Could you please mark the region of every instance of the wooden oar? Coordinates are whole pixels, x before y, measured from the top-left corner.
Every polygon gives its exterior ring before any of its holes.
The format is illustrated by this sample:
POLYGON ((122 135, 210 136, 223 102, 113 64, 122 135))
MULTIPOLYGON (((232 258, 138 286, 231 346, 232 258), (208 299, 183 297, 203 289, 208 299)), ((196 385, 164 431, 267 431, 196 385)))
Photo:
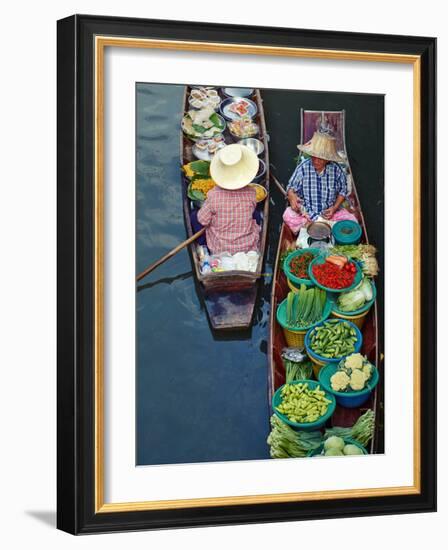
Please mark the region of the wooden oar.
POLYGON ((165 262, 176 254, 181 250, 194 241, 204 233, 206 228, 204 227, 199 231, 183 242, 181 243, 161 258, 149 266, 143 271, 137 275, 136 280, 139 281, 150 273, 156 268, 165 262))
POLYGON ((271 176, 274 182, 285 197, 287 196, 287 192, 275 176, 274 176, 271 171, 271 176))

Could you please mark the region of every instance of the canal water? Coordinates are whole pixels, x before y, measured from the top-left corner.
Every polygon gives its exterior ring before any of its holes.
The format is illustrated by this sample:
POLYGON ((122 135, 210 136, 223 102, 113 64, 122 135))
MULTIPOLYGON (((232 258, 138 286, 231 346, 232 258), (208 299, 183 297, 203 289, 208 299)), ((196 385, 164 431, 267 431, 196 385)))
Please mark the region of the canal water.
MULTIPOLYGON (((271 195, 268 245, 264 277, 259 293, 251 330, 224 335, 212 332, 194 279, 189 255, 186 249, 158 268, 139 284, 137 291, 137 356, 136 377, 137 465, 264 459, 270 457, 266 439, 269 432, 269 423, 267 346, 270 284, 284 202, 279 192, 274 188, 271 195)), ((180 121, 182 116, 183 86, 138 83, 136 93, 137 148, 136 201, 137 222, 136 241, 136 273, 140 271, 186 238, 183 216, 179 168, 180 121)), ((300 132, 299 107, 334 110, 344 108, 353 113, 353 145, 357 161, 363 167, 364 195, 358 187, 362 204, 370 203, 370 212, 377 234, 370 237, 383 251, 382 192, 383 133, 382 122, 383 97, 378 96, 264 90, 263 95, 267 127, 270 134, 270 156, 279 178, 285 182, 294 168, 300 132), (359 120, 368 120, 360 128, 359 120), (362 148, 358 141, 363 135, 362 148)))

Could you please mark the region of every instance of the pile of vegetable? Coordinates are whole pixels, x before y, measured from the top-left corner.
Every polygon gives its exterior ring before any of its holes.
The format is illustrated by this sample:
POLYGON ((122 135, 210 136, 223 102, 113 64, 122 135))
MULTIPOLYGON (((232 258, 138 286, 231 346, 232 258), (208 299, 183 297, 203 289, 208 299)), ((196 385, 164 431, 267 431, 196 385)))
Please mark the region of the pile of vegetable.
POLYGON ((286 308, 286 322, 289 327, 300 328, 305 328, 320 321, 322 319, 327 297, 325 291, 316 287, 308 288, 302 283, 298 292, 289 292, 287 297, 286 308))
POLYGON ((289 269, 292 274, 297 277, 303 279, 309 279, 308 268, 310 264, 313 260, 315 256, 312 252, 305 252, 297 256, 293 257, 289 263, 289 269))
POLYGON ((373 299, 373 289, 371 281, 368 278, 364 277, 358 286, 356 286, 353 290, 340 294, 336 303, 337 307, 340 311, 349 312, 355 311, 361 308, 373 299))
POLYGON ((314 431, 308 432, 295 430, 282 421, 278 416, 272 415, 270 421, 272 429, 266 441, 270 447, 270 454, 271 458, 295 458, 306 457, 309 451, 317 449, 322 443, 322 435, 320 431, 314 431))
POLYGON ((353 440, 366 447, 373 436, 375 424, 373 411, 369 409, 360 417, 352 427, 334 427, 326 430, 324 435, 319 431, 315 431, 307 432, 293 429, 274 414, 270 420, 272 430, 267 438, 267 442, 270 447, 270 456, 273 458, 299 458, 307 456, 308 452, 317 449, 332 437, 336 437, 344 440, 353 440))
POLYGON ((346 443, 342 437, 336 436, 330 436, 325 440, 324 445, 323 454, 326 456, 333 456, 356 455, 362 455, 364 454, 361 448, 356 445, 352 443, 346 443))
POLYGON ((294 241, 292 242, 285 240, 284 247, 281 253, 280 258, 280 265, 284 270, 284 263, 287 258, 290 254, 292 252, 296 250, 296 249, 294 241))
POLYGON ((376 249, 373 245, 367 244, 360 244, 356 245, 337 245, 330 251, 335 254, 342 254, 360 262, 363 273, 369 277, 374 277, 378 275, 379 269, 376 257, 376 249))
POLYGON ((375 421, 374 412, 370 409, 360 417, 351 428, 337 427, 330 428, 325 431, 325 439, 331 436, 337 436, 346 439, 351 439, 355 440, 365 447, 366 447, 373 436, 375 425, 375 421))
POLYGON ((190 199, 194 200, 203 201, 205 200, 210 189, 214 188, 216 184, 210 175, 210 161, 198 160, 185 164, 182 168, 186 176, 190 181, 187 193, 190 199))
POLYGON ((223 132, 226 126, 224 120, 215 112, 213 107, 206 107, 199 110, 189 110, 182 119, 182 130, 187 136, 193 139, 202 139, 213 138, 214 136, 223 132))
POLYGON ((355 345, 357 341, 357 335, 355 329, 348 322, 335 319, 331 319, 314 328, 310 334, 310 347, 313 352, 320 356, 330 359, 341 357, 351 354, 355 351, 355 345))
POLYGON ((327 413, 328 405, 332 402, 324 396, 327 394, 317 386, 316 389, 310 389, 308 382, 294 384, 285 384, 282 388, 280 393, 282 400, 276 410, 288 418, 291 422, 302 423, 309 423, 317 421, 321 417, 327 413))
POLYGON ((332 255, 327 257, 323 263, 317 263, 313 265, 312 270, 313 275, 317 282, 323 286, 333 289, 341 289, 350 287, 353 283, 357 270, 356 265, 352 262, 349 261, 347 257, 338 255, 332 255))
POLYGON ((367 385, 372 376, 374 367, 361 353, 354 353, 342 359, 338 366, 338 370, 331 376, 330 380, 331 388, 335 391, 340 392, 351 391, 362 391, 367 385))
POLYGON ((284 348, 282 351, 282 359, 285 370, 286 383, 290 383, 297 380, 306 380, 311 378, 313 370, 311 361, 309 361, 307 356, 302 349, 292 348, 284 348))

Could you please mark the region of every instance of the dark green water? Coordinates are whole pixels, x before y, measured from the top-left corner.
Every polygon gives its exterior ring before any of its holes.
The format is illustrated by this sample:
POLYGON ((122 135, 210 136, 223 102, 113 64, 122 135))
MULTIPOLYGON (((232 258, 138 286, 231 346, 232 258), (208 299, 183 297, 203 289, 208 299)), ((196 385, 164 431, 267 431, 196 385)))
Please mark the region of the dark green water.
MULTIPOLYGON (((212 333, 196 287, 188 252, 183 250, 143 280, 137 291, 137 465, 261 459, 269 457, 266 439, 269 429, 269 415, 267 377, 267 345, 270 284, 284 202, 278 191, 272 188, 269 236, 265 270, 267 275, 260 290, 251 331, 224 336, 212 333)), ((137 84, 137 232, 137 273, 185 239, 179 171, 179 139, 183 86, 137 84)), ((348 148, 371 239, 383 251, 383 99, 378 96, 280 91, 266 90, 263 94, 267 127, 271 137, 270 148, 271 162, 277 167, 277 175, 285 182, 294 168, 300 132, 299 107, 325 110, 345 108, 347 112, 348 148)), ((380 299, 382 295, 382 286, 379 280, 380 299)))

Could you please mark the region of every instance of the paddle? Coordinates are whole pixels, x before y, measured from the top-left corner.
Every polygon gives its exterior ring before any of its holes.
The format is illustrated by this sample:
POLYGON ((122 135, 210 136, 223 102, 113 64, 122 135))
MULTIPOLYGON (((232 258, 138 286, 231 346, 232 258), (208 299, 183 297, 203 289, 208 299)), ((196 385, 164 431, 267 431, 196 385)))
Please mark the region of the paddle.
POLYGON ((150 273, 156 268, 172 257, 178 252, 188 245, 193 242, 204 233, 206 228, 204 227, 199 231, 177 246, 165 255, 155 262, 150 265, 146 269, 136 276, 136 280, 139 281, 150 273))
POLYGON ((285 197, 287 196, 287 192, 275 176, 274 176, 271 171, 271 176, 274 182, 277 186, 281 192, 285 197))

